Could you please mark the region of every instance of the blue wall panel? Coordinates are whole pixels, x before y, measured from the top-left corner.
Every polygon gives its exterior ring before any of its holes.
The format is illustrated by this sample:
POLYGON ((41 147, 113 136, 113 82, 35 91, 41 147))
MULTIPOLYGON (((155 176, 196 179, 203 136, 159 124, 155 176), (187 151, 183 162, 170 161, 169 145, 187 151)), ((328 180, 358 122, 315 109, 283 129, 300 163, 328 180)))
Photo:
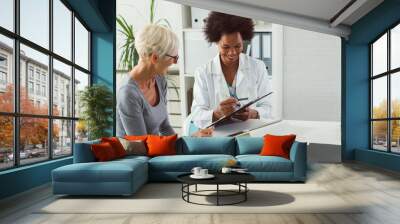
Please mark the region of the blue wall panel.
MULTIPOLYGON (((93 75, 91 80, 95 83, 103 83, 110 87, 111 91, 115 89, 115 28, 116 0, 66 0, 84 21, 92 33, 91 41, 92 45, 91 60, 92 60, 91 69, 93 75)), ((8 197, 13 195, 47 183, 51 180, 51 171, 56 168, 62 166, 72 163, 72 158, 64 158, 66 159, 55 160, 33 165, 13 169, 0 172, 0 198, 8 197)))
POLYGON ((42 185, 51 181, 51 171, 56 168, 62 166, 67 165, 72 163, 72 157, 64 158, 64 159, 49 161, 43 163, 26 166, 11 170, 8 170, 0 172, 0 199, 22 192, 38 186, 42 185))
POLYGON ((345 82, 343 86, 345 95, 343 104, 345 108, 343 114, 344 128, 343 147, 343 159, 351 160, 353 159, 390 169, 397 170, 400 165, 400 160, 398 156, 389 154, 383 154, 368 150, 370 138, 369 135, 369 104, 370 99, 369 92, 369 65, 369 44, 389 28, 400 21, 400 0, 386 0, 352 26, 352 33, 347 41, 344 40, 345 51, 343 56, 345 63, 344 76, 345 82), (393 166, 393 161, 397 161, 397 165, 393 166))
POLYGON ((345 150, 342 154, 344 160, 350 160, 354 159, 354 149, 358 147, 368 148, 369 112, 369 89, 368 81, 369 73, 368 66, 369 62, 368 57, 368 45, 349 45, 347 44, 345 48, 346 60, 346 70, 345 89, 346 87, 345 106, 346 109, 345 114, 346 119, 345 126, 345 138, 346 140, 344 146, 345 150))

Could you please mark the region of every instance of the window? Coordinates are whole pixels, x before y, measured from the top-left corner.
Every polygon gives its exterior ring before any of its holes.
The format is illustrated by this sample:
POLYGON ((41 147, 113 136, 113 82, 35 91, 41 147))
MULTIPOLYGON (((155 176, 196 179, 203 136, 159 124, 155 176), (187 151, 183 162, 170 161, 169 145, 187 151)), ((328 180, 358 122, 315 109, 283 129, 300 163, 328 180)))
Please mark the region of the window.
POLYGON ((35 76, 37 81, 40 81, 40 70, 38 69, 36 69, 36 76, 35 76))
POLYGON ((29 94, 33 94, 34 92, 34 85, 32 81, 29 81, 28 84, 28 92, 29 94))
MULTIPOLYGON (((14 45, 13 40, 0 33, 0 61, 1 65, 0 68, 0 72, 2 75, 2 84, 0 84, 0 123, 3 122, 4 118, 7 122, 9 118, 2 117, 1 112, 6 113, 12 113, 14 110, 14 75, 12 67, 10 61, 13 57, 14 45)), ((2 147, 1 140, 0 142, 0 150, 2 147)), ((3 9, 0 9, 0 13, 1 14, 3 9)), ((0 170, 1 168, 1 159, 0 161, 0 170)), ((0 19, 1 21, 2 15, 0 15, 0 19)), ((12 144, 4 144, 10 146, 12 144)), ((12 149, 7 149, 12 151, 12 149)), ((9 130, 11 129, 6 129, 9 130)))
POLYGON ((7 83, 7 56, 3 54, 0 54, 0 91, 3 91, 4 93, 7 83))
POLYGON ((0 84, 2 85, 6 85, 7 83, 7 74, 5 72, 1 71, 0 72, 0 84))
POLYGON ((44 96, 45 98, 46 94, 46 86, 42 85, 42 96, 44 96))
MULTIPOLYGON (((58 105, 59 101, 58 102, 60 96, 60 98, 61 102, 64 103, 64 96, 66 96, 69 98, 66 100, 71 101, 71 102, 68 102, 68 106, 72 104, 72 91, 71 89, 65 89, 64 85, 67 83, 72 84, 72 71, 71 66, 69 66, 59 61, 54 59, 53 61, 54 67, 54 77, 53 90, 55 94, 54 96, 53 94, 53 103, 58 105)), ((72 109, 71 107, 67 107, 65 112, 66 114, 62 113, 64 117, 64 115, 68 116, 72 116, 72 109)), ((60 112, 58 106, 57 109, 53 110, 53 114, 61 113, 60 112)), ((56 105, 52 106, 56 107, 56 105)))
POLYGON ((371 73, 370 77, 371 87, 371 142, 371 149, 395 153, 400 153, 400 43, 400 23, 398 25, 388 30, 370 45, 371 59, 371 73))
POLYGON ((2 54, 0 54, 0 68, 7 68, 7 56, 2 54))
POLYGON ((32 66, 29 66, 29 68, 28 75, 30 80, 33 80, 34 78, 34 70, 32 66))
POLYGON ((269 75, 272 75, 272 47, 271 49, 272 43, 272 36, 270 32, 255 32, 250 44, 250 55, 255 58, 262 60, 265 64, 269 75))
POLYGON ((1 0, 0 15, 0 26, 11 31, 13 31, 13 26, 14 26, 13 22, 14 12, 13 8, 14 0, 1 0))
POLYGON ((49 48, 49 13, 44 13, 49 11, 49 0, 34 0, 36 1, 28 0, 20 0, 20 34, 24 37, 41 46, 47 49, 49 48))
POLYGON ((40 84, 36 84, 36 95, 38 95, 39 97, 40 93, 40 84))
POLYGON ((77 64, 86 69, 90 68, 89 67, 89 33, 79 20, 75 18, 75 42, 76 40, 75 47, 75 60, 77 64))
POLYGON ((46 161, 55 158, 72 155, 74 143, 77 135, 83 140, 87 139, 86 125, 75 126, 79 123, 79 113, 74 113, 75 109, 73 106, 79 101, 78 89, 68 87, 88 86, 91 74, 90 67, 90 32, 85 25, 75 14, 65 0, 58 0, 0 0, 0 26, 5 29, 0 29, 0 83, 6 83, 7 87, 3 92, 0 86, 0 170, 15 168, 24 165, 46 161), (19 85, 16 89, 14 79, 16 75, 19 85), (20 94, 14 94, 17 89, 20 94), (20 110, 14 112, 14 107, 20 110), (13 58, 20 58, 14 62, 13 58), (14 25, 14 21, 20 22, 14 25), (57 101, 63 103, 57 105, 57 101), (12 132, 16 128, 18 132, 12 132), (62 87, 59 82, 63 82, 62 87), (14 99, 14 95, 19 97, 14 99))

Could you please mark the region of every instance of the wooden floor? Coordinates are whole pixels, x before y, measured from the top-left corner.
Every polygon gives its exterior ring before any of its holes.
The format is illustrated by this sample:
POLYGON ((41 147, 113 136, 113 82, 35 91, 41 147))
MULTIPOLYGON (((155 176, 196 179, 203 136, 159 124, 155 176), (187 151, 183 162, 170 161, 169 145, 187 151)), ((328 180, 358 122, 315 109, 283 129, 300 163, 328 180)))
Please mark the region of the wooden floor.
POLYGON ((356 163, 345 163, 343 164, 315 164, 310 166, 308 182, 319 184, 347 201, 362 201, 368 205, 360 213, 354 214, 235 214, 115 214, 37 214, 33 213, 37 208, 53 200, 49 186, 45 186, 26 193, 5 201, 0 202, 0 223, 27 223, 31 224, 70 223, 82 223, 87 224, 91 223, 122 224, 136 223, 141 224, 155 224, 159 223, 164 224, 198 224, 218 224, 222 223, 237 224, 270 223, 268 224, 281 223, 302 223, 306 224, 321 223, 359 223, 400 224, 400 175, 364 165, 356 163))

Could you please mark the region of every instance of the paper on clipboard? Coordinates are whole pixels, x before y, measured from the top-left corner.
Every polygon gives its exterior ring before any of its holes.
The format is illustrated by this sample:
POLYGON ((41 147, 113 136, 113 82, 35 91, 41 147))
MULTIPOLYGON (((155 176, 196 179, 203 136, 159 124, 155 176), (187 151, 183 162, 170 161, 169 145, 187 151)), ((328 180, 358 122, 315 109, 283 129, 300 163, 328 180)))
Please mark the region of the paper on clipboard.
POLYGON ((269 92, 269 93, 258 98, 247 103, 243 105, 239 108, 229 114, 224 116, 216 121, 212 123, 208 126, 205 128, 207 128, 221 124, 225 121, 230 118, 237 113, 238 113, 243 110, 247 107, 248 107, 262 99, 273 93, 274 92, 269 92))
POLYGON ((229 123, 217 126, 215 128, 213 132, 213 136, 217 137, 220 136, 234 136, 249 132, 255 129, 260 128, 268 124, 266 121, 258 119, 249 119, 245 121, 232 121, 229 123))

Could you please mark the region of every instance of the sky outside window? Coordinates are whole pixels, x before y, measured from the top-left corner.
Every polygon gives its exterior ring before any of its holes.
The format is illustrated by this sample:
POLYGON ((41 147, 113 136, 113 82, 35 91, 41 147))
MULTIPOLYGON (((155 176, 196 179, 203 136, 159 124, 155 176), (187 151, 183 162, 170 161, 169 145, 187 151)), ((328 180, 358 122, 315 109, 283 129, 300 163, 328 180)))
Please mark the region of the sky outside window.
POLYGON ((387 33, 380 38, 373 44, 373 76, 380 74, 387 71, 387 33))
POLYGON ((13 5, 13 0, 0 0, 0 26, 9 30, 11 31, 15 30, 13 28, 13 18, 14 14, 13 5))
POLYGON ((72 45, 71 41, 72 35, 72 23, 71 25, 72 12, 59 0, 53 0, 53 39, 54 37, 53 44, 53 51, 56 53, 69 60, 71 60, 71 49, 72 45))

